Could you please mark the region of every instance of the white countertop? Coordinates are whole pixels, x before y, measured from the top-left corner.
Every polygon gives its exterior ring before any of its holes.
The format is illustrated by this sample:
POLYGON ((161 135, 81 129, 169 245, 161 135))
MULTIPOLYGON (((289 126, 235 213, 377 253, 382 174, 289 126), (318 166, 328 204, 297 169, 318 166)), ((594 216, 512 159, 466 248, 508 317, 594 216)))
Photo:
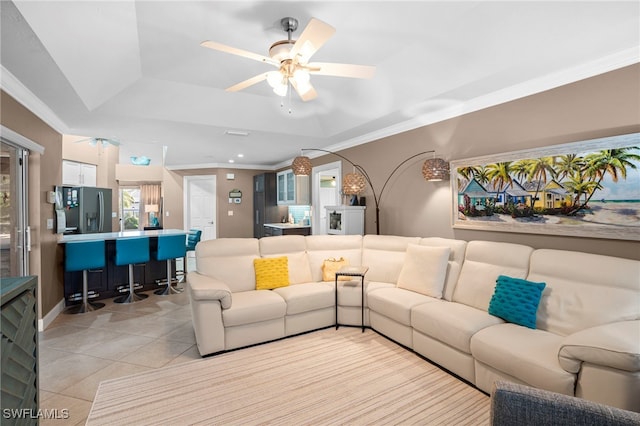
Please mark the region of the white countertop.
POLYGON ((133 230, 121 232, 100 233, 82 234, 77 234, 61 235, 58 240, 59 245, 70 242, 104 240, 114 240, 119 238, 136 237, 146 236, 147 237, 155 237, 163 235, 174 235, 178 234, 187 235, 187 231, 176 229, 164 229, 160 230, 144 230, 146 231, 133 230))
POLYGON ((303 225, 287 223, 266 223, 268 224, 264 224, 264 226, 281 229, 306 228, 310 228, 312 226, 310 225, 303 225))

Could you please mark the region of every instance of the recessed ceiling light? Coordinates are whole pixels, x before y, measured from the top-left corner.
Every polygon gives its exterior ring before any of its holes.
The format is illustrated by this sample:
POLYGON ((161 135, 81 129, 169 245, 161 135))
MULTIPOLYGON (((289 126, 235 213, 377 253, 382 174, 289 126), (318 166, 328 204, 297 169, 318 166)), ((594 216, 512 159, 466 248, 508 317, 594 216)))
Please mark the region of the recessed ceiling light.
POLYGON ((232 130, 226 130, 224 133, 228 135, 237 136, 248 136, 250 133, 248 131, 232 130))
POLYGON ((228 162, 230 163, 234 163, 234 160, 233 159, 229 159, 228 162))
POLYGON ((244 156, 244 154, 240 154, 242 153, 238 154, 237 155, 238 158, 243 158, 244 156))

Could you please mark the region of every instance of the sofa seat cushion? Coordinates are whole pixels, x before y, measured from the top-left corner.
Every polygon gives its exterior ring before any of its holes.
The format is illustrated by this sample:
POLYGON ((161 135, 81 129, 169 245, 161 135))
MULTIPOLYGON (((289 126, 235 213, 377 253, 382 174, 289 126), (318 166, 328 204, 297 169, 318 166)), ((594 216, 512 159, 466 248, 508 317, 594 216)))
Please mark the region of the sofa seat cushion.
MULTIPOLYGON (((362 295, 361 291, 361 281, 359 277, 352 278, 352 280, 338 283, 338 306, 349 306, 360 307, 362 295)), ((395 288, 396 285, 389 283, 365 281, 365 307, 368 307, 368 293, 383 288, 395 288)), ((332 288, 336 283, 331 283, 332 288)))
POLYGON ((390 288, 382 288, 369 292, 367 296, 368 305, 370 309, 403 325, 411 326, 411 310, 417 306, 426 303, 433 303, 439 301, 437 299, 411 291, 395 287, 390 288))
POLYGON ((564 370, 559 364, 558 355, 564 337, 538 329, 531 329, 513 324, 506 323, 485 328, 477 332, 471 339, 471 353, 476 360, 482 363, 516 378, 531 386, 573 396, 576 376, 564 370))
POLYGON ((230 308, 222 311, 223 323, 225 327, 235 326, 248 324, 285 317, 286 308, 286 304, 283 298, 272 290, 254 290, 243 292, 233 293, 233 302, 230 308))
POLYGON ((325 283, 306 283, 280 288, 273 290, 286 302, 286 315, 292 315, 329 307, 334 306, 335 302, 335 295, 333 287, 325 283))
POLYGON ((411 315, 411 325, 417 331, 423 334, 436 339, 465 353, 471 354, 470 344, 472 336, 481 329, 494 325, 502 324, 503 320, 478 309, 465 305, 453 302, 441 301, 437 303, 424 304, 413 308, 411 315))

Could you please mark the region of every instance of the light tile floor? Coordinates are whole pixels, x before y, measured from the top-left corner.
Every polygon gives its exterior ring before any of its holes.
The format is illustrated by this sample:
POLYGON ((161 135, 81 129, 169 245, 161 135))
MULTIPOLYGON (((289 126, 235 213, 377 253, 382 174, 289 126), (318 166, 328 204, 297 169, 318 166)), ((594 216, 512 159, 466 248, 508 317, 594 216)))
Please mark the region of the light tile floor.
POLYGON ((101 381, 125 376, 201 358, 196 348, 187 293, 160 296, 145 291, 149 298, 132 304, 115 304, 112 299, 102 300, 107 306, 97 311, 74 315, 60 314, 45 331, 41 332, 39 338, 39 374, 40 408, 48 410, 56 409, 60 415, 66 409, 69 415, 68 419, 42 419, 40 425, 84 425, 96 392, 101 381))

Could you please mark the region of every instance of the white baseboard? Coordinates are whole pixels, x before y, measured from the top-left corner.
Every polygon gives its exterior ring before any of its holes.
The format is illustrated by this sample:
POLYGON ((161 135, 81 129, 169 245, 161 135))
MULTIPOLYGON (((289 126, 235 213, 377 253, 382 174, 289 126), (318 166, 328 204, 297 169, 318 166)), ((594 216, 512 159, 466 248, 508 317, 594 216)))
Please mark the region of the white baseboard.
POLYGON ((41 332, 45 330, 65 308, 65 301, 63 297, 59 303, 55 305, 53 309, 42 319, 38 319, 38 330, 41 332))

